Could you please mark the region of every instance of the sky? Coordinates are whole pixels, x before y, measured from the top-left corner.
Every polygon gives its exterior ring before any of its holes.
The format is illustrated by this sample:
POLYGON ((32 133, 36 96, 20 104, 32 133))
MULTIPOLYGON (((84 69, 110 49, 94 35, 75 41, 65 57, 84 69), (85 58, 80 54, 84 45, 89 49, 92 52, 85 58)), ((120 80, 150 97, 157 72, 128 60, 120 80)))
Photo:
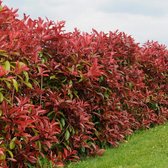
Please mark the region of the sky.
POLYGON ((86 32, 90 33, 92 31, 92 27, 98 31, 102 31, 106 32, 118 30, 130 35, 134 38, 136 42, 143 44, 148 40, 158 41, 159 43, 164 44, 168 46, 168 0, 3 0, 3 4, 11 8, 12 7, 15 9, 19 9, 19 17, 22 18, 24 12, 25 13, 34 19, 37 19, 38 17, 47 18, 56 22, 64 20, 66 22, 65 27, 65 31, 71 31, 75 28, 79 29, 82 32, 86 32))

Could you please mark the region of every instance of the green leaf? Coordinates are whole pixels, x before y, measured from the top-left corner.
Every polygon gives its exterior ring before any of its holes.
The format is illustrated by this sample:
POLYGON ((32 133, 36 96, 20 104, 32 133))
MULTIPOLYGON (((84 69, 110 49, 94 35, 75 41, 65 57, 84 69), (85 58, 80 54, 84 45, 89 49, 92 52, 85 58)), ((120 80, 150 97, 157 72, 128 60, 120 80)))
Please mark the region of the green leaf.
POLYGON ((78 93, 78 91, 74 90, 73 92, 76 97, 79 98, 78 93))
POLYGON ((36 129, 32 128, 33 132, 34 132, 35 136, 39 135, 39 133, 36 129))
POLYGON ((1 109, 0 112, 0 117, 1 117, 3 113, 1 109))
POLYGON ((70 134, 68 128, 65 133, 65 139, 66 141, 70 138, 70 134))
POLYGON ((23 82, 24 81, 21 75, 17 75, 18 79, 19 79, 23 82))
POLYGON ((0 104, 4 99, 4 97, 2 93, 0 91, 0 104))
POLYGON ((41 152, 42 146, 40 141, 37 141, 36 143, 38 147, 38 151, 39 149, 41 152))
POLYGON ((56 79, 56 77, 57 76, 54 75, 50 76, 50 79, 56 79))
POLYGON ((25 81, 28 82, 29 80, 29 76, 28 72, 24 71, 23 72, 23 73, 25 77, 25 81))
POLYGON ((34 84, 39 87, 40 87, 40 86, 39 82, 33 79, 31 79, 34 84))
POLYGON ((15 140, 18 138, 14 137, 10 142, 9 147, 11 150, 15 148, 15 140))
POLYGON ((128 82, 128 86, 131 90, 133 87, 133 83, 132 82, 128 82))
POLYGON ((64 128, 65 125, 65 121, 64 118, 61 118, 61 124, 64 128))
POLYGON ((75 132, 75 131, 73 127, 72 128, 72 133, 74 136, 75 132))
POLYGON ((9 150, 6 151, 9 153, 9 154, 12 159, 14 157, 12 152, 9 150))
POLYGON ((155 110, 159 109, 159 107, 157 103, 151 103, 150 105, 153 110, 155 110))
POLYGON ((11 83, 9 81, 5 80, 4 81, 6 84, 8 89, 11 89, 11 83))
POLYGON ((0 13, 3 9, 3 8, 0 4, 0 13))
POLYGON ((73 83, 71 79, 69 82, 69 86, 72 87, 73 83))
POLYGON ((28 87, 32 89, 33 88, 31 83, 27 82, 24 82, 24 84, 28 87))
POLYGON ((10 62, 9 61, 5 61, 4 66, 5 70, 10 71, 10 62))
POLYGON ((14 79, 12 79, 13 83, 13 85, 16 91, 18 92, 18 84, 16 80, 14 79))
POLYGON ((20 68, 27 65, 24 64, 26 63, 21 62, 19 62, 19 66, 20 68))
POLYGON ((69 88, 68 90, 68 95, 72 100, 73 96, 72 92, 69 88))
POLYGON ((85 147, 82 147, 81 150, 84 154, 86 150, 85 151, 85 147))
POLYGON ((4 88, 0 88, 0 91, 5 91, 5 89, 4 88))
POLYGON ((81 74, 80 73, 80 78, 78 82, 80 83, 81 82, 84 80, 84 76, 81 74))
POLYGON ((100 83, 104 81, 104 77, 102 75, 101 77, 100 75, 99 80, 100 83))
POLYGON ((9 56, 6 52, 5 50, 0 50, 0 56, 3 56, 8 58, 9 56))
POLYGON ((71 135, 74 135, 75 133, 75 131, 73 127, 71 126, 70 125, 69 130, 71 133, 71 135))
POLYGON ((6 159, 6 155, 4 154, 0 154, 0 161, 1 161, 6 159))

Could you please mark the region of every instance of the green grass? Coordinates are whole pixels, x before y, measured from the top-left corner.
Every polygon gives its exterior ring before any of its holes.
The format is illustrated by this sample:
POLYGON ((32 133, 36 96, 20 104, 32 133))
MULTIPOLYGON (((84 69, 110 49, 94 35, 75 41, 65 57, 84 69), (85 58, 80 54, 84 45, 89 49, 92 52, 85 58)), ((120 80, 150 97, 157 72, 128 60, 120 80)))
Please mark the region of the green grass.
POLYGON ((77 163, 72 163, 66 167, 71 168, 168 168, 168 124, 163 125, 155 127, 148 130, 138 132, 128 138, 128 142, 121 144, 118 148, 108 149, 107 150, 103 156, 101 157, 90 158, 83 161, 81 161, 77 163))

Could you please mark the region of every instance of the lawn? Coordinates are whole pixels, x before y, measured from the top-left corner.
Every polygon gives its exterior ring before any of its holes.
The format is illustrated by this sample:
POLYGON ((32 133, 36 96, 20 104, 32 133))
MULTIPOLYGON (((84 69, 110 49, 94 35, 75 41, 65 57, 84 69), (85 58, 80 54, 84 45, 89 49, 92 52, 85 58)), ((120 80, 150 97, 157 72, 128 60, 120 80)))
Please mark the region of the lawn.
POLYGON ((109 149, 105 152, 104 156, 100 157, 91 158, 81 161, 77 163, 73 163, 67 166, 69 168, 167 168, 168 166, 168 124, 158 126, 154 128, 148 129, 150 130, 139 131, 133 135, 127 138, 129 139, 124 143, 120 144, 121 145, 117 148, 109 149))

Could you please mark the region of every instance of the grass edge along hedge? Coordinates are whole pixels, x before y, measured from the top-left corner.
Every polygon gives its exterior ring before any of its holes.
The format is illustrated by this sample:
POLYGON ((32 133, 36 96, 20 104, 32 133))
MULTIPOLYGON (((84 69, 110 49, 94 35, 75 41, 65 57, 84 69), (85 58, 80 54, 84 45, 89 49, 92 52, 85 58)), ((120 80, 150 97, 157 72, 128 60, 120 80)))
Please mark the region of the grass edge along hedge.
MULTIPOLYGON (((76 163, 71 163, 65 168, 91 168, 89 167, 96 168, 129 168, 150 168, 154 167, 159 168, 166 168, 168 159, 167 155, 168 149, 168 136, 167 132, 168 128, 168 123, 161 125, 151 128, 148 130, 139 130, 135 132, 134 133, 134 134, 127 137, 125 142, 120 144, 121 145, 117 148, 109 149, 108 148, 102 157, 91 157, 83 159, 80 161, 76 163)), ((49 165, 48 168, 50 168, 49 165)))
POLYGON ((148 128, 156 124, 161 124, 167 121, 168 117, 168 51, 164 45, 161 45, 156 42, 148 42, 141 47, 136 43, 132 37, 118 31, 106 33, 97 31, 93 29, 92 33, 82 33, 76 29, 72 32, 68 32, 64 31, 64 22, 60 22, 56 23, 50 20, 44 21, 40 18, 33 20, 24 14, 23 19, 17 19, 17 10, 11 9, 2 5, 0 0, 0 92, 0 165, 5 168, 12 168, 16 167, 21 168, 30 165, 39 167, 38 158, 46 156, 55 166, 63 166, 66 162, 79 160, 81 156, 96 155, 101 155, 105 146, 115 146, 127 136, 137 129, 148 128))

